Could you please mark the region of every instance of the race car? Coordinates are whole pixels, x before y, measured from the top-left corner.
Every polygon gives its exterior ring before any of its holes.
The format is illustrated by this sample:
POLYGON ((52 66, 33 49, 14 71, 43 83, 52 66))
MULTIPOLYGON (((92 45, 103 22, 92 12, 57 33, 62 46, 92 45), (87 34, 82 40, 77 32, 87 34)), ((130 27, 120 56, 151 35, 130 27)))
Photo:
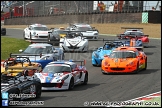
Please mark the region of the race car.
MULTIPOLYGON (((7 100, 10 102, 11 101, 18 101, 31 98, 40 98, 41 96, 41 89, 42 87, 40 79, 36 77, 27 76, 28 74, 26 69, 23 76, 17 76, 13 78, 7 79, 8 80, 4 79, 3 80, 3 76, 1 76, 1 92, 2 100, 6 99, 7 100), (18 97, 19 96, 21 97, 18 97)), ((8 104, 11 105, 13 104, 8 104)))
POLYGON ((104 55, 110 55, 111 51, 119 46, 123 45, 124 44, 120 41, 113 41, 107 40, 107 43, 106 41, 104 45, 103 46, 103 47, 96 48, 98 49, 92 52, 92 65, 95 66, 101 66, 101 63, 104 57, 104 55))
POLYGON ((102 61, 101 71, 103 74, 118 73, 138 73, 140 69, 141 70, 146 70, 147 68, 147 56, 144 52, 140 51, 139 51, 134 47, 130 47, 126 46, 124 47, 119 47, 113 50, 109 56, 105 56, 103 60, 102 61))
POLYGON ((6 35, 6 28, 3 28, 1 24, 1 35, 4 35, 2 36, 6 35))
POLYGON ((148 36, 150 35, 146 35, 141 31, 143 30, 140 30, 144 28, 139 28, 127 27, 121 27, 121 29, 125 29, 124 33, 120 34, 119 34, 116 36, 120 39, 124 36, 125 37, 127 35, 135 35, 138 39, 142 40, 143 45, 144 47, 148 47, 149 40, 148 36))
POLYGON ((1 75, 2 75, 7 78, 11 78, 17 76, 22 75, 24 69, 28 69, 29 71, 29 76, 35 75, 34 74, 35 72, 43 70, 42 69, 42 67, 40 63, 33 62, 32 63, 28 57, 14 57, 13 59, 12 55, 11 57, 12 53, 9 58, 7 60, 3 61, 2 65, 1 66, 1 75))
POLYGON ((88 82, 88 71, 86 69, 85 65, 85 61, 76 61, 70 60, 68 61, 58 61, 52 62, 47 65, 46 66, 41 73, 35 73, 35 77, 36 76, 41 80, 42 86, 42 90, 71 90, 73 89, 75 85, 81 84, 86 85, 88 82), (80 65, 76 64, 76 62, 80 62, 81 63, 80 65))
POLYGON ((92 27, 88 24, 80 23, 74 23, 76 24, 72 24, 70 27, 66 28, 71 31, 83 31, 81 33, 83 34, 83 38, 84 37, 87 39, 91 39, 98 40, 99 35, 99 31, 96 29, 94 28, 96 27, 92 27))
POLYGON ((64 56, 65 58, 63 50, 61 48, 57 48, 50 44, 54 42, 52 41, 49 42, 45 41, 37 41, 32 40, 31 43, 33 43, 29 45, 24 51, 21 49, 18 51, 22 53, 20 54, 15 54, 15 56, 18 56, 29 57, 30 61, 40 63, 42 65, 42 69, 43 68, 50 62, 58 60, 64 60, 64 56), (41 57, 40 55, 41 53, 41 57))
POLYGON ((118 39, 123 43, 123 47, 124 46, 136 47, 136 50, 137 48, 140 52, 140 50, 143 51, 143 45, 142 40, 137 38, 137 36, 133 35, 124 35, 126 36, 122 36, 122 38, 118 39))
POLYGON ((48 34, 49 30, 46 25, 38 24, 32 24, 30 25, 24 29, 23 36, 23 37, 25 40, 28 39, 48 39, 48 34))
POLYGON ((73 32, 75 31, 69 31, 66 37, 60 39, 60 48, 62 48, 64 52, 72 51, 87 52, 89 48, 88 40, 83 37, 82 33, 81 33, 78 31, 73 32))
POLYGON ((48 32, 49 34, 49 39, 48 37, 49 41, 55 41, 55 44, 53 45, 59 46, 60 42, 60 38, 61 38, 65 37, 68 32, 69 31, 61 30, 63 29, 58 29, 54 28, 56 29, 52 29, 48 32))

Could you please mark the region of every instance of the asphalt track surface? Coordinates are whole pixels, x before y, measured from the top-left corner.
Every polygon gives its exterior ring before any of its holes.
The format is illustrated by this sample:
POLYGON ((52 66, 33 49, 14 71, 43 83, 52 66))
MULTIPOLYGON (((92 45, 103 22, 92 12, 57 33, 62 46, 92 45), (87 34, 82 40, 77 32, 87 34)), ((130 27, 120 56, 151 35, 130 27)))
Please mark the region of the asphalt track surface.
MULTIPOLYGON (((42 97, 38 99, 33 99, 29 101, 44 101, 44 105, 38 105, 38 107, 82 107, 84 106, 84 102, 89 101, 87 102, 100 101, 107 101, 111 102, 118 101, 124 101, 128 100, 142 96, 156 92, 161 91, 161 40, 155 39, 150 39, 149 48, 145 48, 144 51, 148 57, 148 67, 146 71, 141 71, 137 74, 123 74, 103 75, 101 72, 101 68, 99 67, 93 67, 91 64, 91 53, 66 53, 65 56, 66 59, 81 60, 86 59, 86 66, 89 73, 89 80, 87 85, 81 85, 75 86, 73 90, 71 91, 42 91, 42 97)), ((13 29, 7 29, 7 37, 11 37, 23 39, 23 30, 13 29)), ((104 43, 101 41, 90 41, 89 44, 89 48, 92 49, 102 46, 104 43)), ((113 39, 116 37, 108 36, 100 36, 100 38, 113 39)))

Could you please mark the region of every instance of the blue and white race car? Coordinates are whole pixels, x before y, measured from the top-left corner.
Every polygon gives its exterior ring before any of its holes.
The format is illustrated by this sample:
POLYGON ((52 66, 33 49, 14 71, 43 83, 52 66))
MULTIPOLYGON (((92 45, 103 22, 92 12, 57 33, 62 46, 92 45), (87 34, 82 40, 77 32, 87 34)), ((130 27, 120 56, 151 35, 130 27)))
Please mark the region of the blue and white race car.
POLYGON ((124 46, 136 47, 136 49, 143 51, 143 46, 144 48, 142 40, 137 38, 135 35, 124 35, 126 36, 122 36, 119 40, 124 44, 124 46))
POLYGON ((92 65, 95 66, 101 66, 102 61, 105 55, 110 55, 111 51, 116 48, 124 44, 120 41, 114 41, 112 42, 105 42, 104 46, 102 47, 97 48, 97 50, 93 51, 92 56, 92 65))
POLYGON ((37 77, 41 80, 42 86, 42 90, 69 90, 73 89, 75 85, 82 84, 86 85, 88 81, 88 71, 86 70, 85 63, 84 61, 53 61, 55 62, 51 62, 45 66, 45 67, 41 73, 35 73, 34 77, 35 76, 37 77), (76 62, 80 62, 82 64, 76 64, 76 62))
POLYGON ((47 43, 32 43, 34 44, 30 44, 24 51, 21 49, 18 51, 22 53, 21 54, 17 54, 17 56, 25 56, 29 57, 30 61, 32 62, 36 62, 41 64, 42 65, 42 69, 43 68, 50 62, 58 60, 64 60, 64 53, 62 49, 60 48, 56 48, 52 45, 47 43))

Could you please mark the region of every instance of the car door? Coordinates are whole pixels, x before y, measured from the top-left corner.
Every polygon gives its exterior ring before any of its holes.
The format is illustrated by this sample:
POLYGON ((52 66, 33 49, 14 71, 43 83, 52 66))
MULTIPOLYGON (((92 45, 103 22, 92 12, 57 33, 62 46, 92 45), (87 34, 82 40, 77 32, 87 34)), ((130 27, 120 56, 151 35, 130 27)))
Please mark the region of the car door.
POLYGON ((74 83, 76 83, 80 80, 79 79, 80 74, 79 69, 78 69, 76 64, 72 64, 74 65, 71 65, 73 77, 74 77, 74 83))

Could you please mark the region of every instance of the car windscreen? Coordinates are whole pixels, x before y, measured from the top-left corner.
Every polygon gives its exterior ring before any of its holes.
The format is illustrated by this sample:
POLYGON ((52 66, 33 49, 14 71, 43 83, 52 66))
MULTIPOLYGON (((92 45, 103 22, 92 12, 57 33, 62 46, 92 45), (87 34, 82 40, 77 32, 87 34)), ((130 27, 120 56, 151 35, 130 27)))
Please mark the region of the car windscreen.
POLYGON ((109 57, 110 58, 136 58, 136 53, 132 51, 133 52, 129 51, 114 51, 116 52, 112 52, 109 57))
POLYGON ((71 67, 67 65, 49 65, 51 66, 47 66, 43 69, 43 73, 58 73, 67 72, 71 72, 71 67))
POLYGON ((38 54, 42 53, 43 54, 47 54, 52 53, 52 46, 27 46, 29 47, 25 50, 24 51, 23 53, 28 54, 38 54))
POLYGON ((128 35, 142 36, 144 34, 140 32, 126 32, 123 34, 128 35))
POLYGON ((78 31, 85 31, 92 30, 92 28, 90 27, 78 27, 78 31))
POLYGON ((40 31, 48 31, 48 28, 46 27, 34 27, 33 30, 40 31))

